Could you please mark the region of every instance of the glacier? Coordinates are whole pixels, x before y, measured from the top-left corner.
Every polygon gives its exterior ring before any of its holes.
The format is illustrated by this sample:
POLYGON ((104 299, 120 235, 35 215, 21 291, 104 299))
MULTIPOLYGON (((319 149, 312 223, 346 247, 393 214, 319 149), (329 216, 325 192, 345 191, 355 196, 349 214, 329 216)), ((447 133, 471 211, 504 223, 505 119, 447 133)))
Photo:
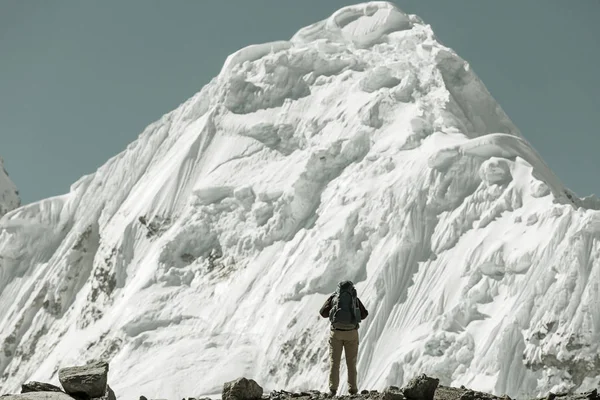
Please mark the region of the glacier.
POLYGON ((583 391, 600 385, 599 335, 600 331, 600 201, 594 197, 581 199, 564 187, 499 106, 465 60, 440 42, 428 24, 384 1, 344 7, 326 19, 299 30, 290 40, 249 46, 229 56, 219 74, 184 104, 147 127, 137 140, 97 170, 74 183, 68 193, 14 209, 0 219, 0 392, 16 391, 26 379, 58 382, 57 369, 95 359, 110 360, 109 382, 119 397, 180 398, 188 396, 219 396, 223 382, 243 376, 255 379, 268 390, 326 389, 328 324, 317 312, 338 281, 352 279, 370 315, 360 327, 359 384, 362 390, 403 384, 420 372, 437 377, 444 384, 518 397, 544 395, 549 391, 583 391))

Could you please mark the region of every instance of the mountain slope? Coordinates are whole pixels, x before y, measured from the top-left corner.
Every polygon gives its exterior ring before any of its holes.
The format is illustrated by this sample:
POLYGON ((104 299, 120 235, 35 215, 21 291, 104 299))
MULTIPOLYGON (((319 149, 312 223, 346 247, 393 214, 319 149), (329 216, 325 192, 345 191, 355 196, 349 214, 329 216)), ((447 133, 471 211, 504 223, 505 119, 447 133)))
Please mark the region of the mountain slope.
POLYGON ((4 167, 4 163, 1 157, 0 160, 0 217, 12 210, 16 208, 20 205, 20 200, 18 196, 18 192, 15 185, 10 179, 4 167))
POLYGON ((422 372, 441 378, 441 384, 466 385, 478 390, 515 395, 545 394, 547 390, 583 390, 598 383, 600 367, 597 351, 600 317, 598 284, 600 219, 594 199, 578 199, 568 192, 517 130, 464 60, 438 42, 429 26, 383 1, 343 8, 325 20, 300 30, 291 40, 250 46, 228 57, 219 75, 188 101, 147 128, 136 141, 93 174, 79 179, 69 193, 14 210, 0 221, 0 344, 0 390, 11 391, 27 379, 56 380, 58 367, 96 358, 111 360, 110 382, 119 396, 175 397, 218 394, 222 382, 244 375, 258 380, 268 388, 325 388, 328 323, 318 317, 318 309, 339 280, 353 279, 370 314, 360 328, 359 380, 362 387, 375 388, 399 384, 422 372))

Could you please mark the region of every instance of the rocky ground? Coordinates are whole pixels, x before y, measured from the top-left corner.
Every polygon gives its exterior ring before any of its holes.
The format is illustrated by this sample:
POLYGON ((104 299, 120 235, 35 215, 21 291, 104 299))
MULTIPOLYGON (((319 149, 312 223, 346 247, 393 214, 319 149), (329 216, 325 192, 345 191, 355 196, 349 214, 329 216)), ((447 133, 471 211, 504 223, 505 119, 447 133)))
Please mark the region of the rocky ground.
MULTIPOLYGON (((507 396, 497 396, 487 393, 474 391, 467 388, 459 388, 443 386, 439 385, 436 389, 433 396, 433 400, 517 400, 511 399, 507 396)), ((340 395, 334 397, 338 399, 359 400, 412 400, 403 394, 401 389, 390 387, 383 392, 363 390, 360 394, 354 395, 340 395)), ((313 391, 297 393, 293 393, 285 391, 277 391, 262 396, 263 400, 318 400, 331 398, 328 394, 317 391, 313 391)), ((547 396, 542 398, 529 400, 600 400, 600 395, 595 391, 577 394, 555 394, 551 393, 547 396)))
MULTIPOLYGON (((62 388, 47 383, 37 382, 30 382, 24 383, 20 394, 5 394, 1 396, 2 400, 117 400, 118 396, 113 392, 107 382, 109 366, 107 362, 95 362, 82 366, 64 368, 59 371, 59 378, 62 388)), ((361 400, 513 400, 506 396, 497 396, 486 393, 474 391, 464 387, 456 388, 439 385, 439 380, 423 374, 414 378, 404 387, 390 386, 382 392, 365 390, 355 395, 338 395, 334 399, 361 400)), ((226 382, 223 387, 222 400, 323 400, 333 398, 330 394, 317 391, 297 392, 290 392, 282 390, 263 393, 263 388, 252 379, 241 378, 234 381, 226 382)), ((530 400, 600 400, 597 389, 590 392, 577 394, 560 394, 550 393, 544 398, 530 400)), ((181 400, 211 400, 190 397, 181 400)), ((141 395, 139 400, 150 400, 146 397, 141 395)))

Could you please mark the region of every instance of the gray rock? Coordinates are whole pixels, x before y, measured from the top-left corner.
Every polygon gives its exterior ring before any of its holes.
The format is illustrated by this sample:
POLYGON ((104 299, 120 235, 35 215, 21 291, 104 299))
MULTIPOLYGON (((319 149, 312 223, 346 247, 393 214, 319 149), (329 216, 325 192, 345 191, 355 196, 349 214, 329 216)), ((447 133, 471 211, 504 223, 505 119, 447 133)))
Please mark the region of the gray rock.
POLYGON ((109 385, 106 385, 106 391, 104 395, 100 397, 94 398, 91 400, 116 400, 116 396, 114 392, 110 387, 109 385))
POLYGON ((242 377, 236 380, 224 383, 222 395, 222 400, 256 400, 261 399, 263 392, 263 388, 257 384, 254 380, 242 377))
POLYGON ((35 381, 29 381, 31 382, 24 383, 21 388, 21 393, 38 392, 63 392, 62 389, 54 385, 48 383, 44 383, 35 381))
POLYGON ((460 400, 474 400, 476 396, 475 397, 475 392, 472 390, 467 390, 460 396, 460 400))
POLYGON ((74 398, 70 396, 63 392, 49 391, 47 392, 29 392, 20 394, 12 395, 8 395, 2 396, 2 400, 74 400, 74 398))
POLYGON ((593 390, 589 392, 588 392, 573 394, 556 394, 556 399, 565 400, 598 400, 600 397, 598 394, 597 388, 593 390))
POLYGON ((477 392, 470 389, 466 389, 460 396, 459 400, 510 400, 510 397, 506 396, 499 397, 488 393, 481 392, 477 392))
POLYGON ((381 398, 381 400, 405 400, 405 396, 399 388, 395 386, 388 386, 383 392, 381 398))
POLYGON ((422 374, 410 380, 408 384, 402 389, 402 391, 405 397, 410 400, 433 400, 435 392, 439 383, 439 379, 427 377, 425 374, 422 374))
POLYGON ((108 363, 100 361, 81 366, 64 368, 59 370, 59 380, 66 393, 79 398, 103 398, 107 393, 107 378, 109 367, 108 363))

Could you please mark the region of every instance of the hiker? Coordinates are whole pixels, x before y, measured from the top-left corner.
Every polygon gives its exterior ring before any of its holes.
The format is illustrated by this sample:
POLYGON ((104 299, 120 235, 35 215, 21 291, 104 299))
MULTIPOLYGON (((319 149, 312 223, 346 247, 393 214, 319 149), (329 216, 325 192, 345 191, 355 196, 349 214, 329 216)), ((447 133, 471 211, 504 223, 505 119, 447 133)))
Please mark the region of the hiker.
POLYGON ((338 284, 336 292, 327 299, 320 311, 320 315, 324 318, 330 318, 331 331, 329 341, 330 366, 329 383, 330 395, 335 397, 339 383, 339 372, 342 349, 345 353, 348 376, 349 394, 358 394, 357 379, 357 360, 359 341, 358 329, 361 321, 369 314, 358 297, 354 284, 350 281, 343 281, 338 284))

